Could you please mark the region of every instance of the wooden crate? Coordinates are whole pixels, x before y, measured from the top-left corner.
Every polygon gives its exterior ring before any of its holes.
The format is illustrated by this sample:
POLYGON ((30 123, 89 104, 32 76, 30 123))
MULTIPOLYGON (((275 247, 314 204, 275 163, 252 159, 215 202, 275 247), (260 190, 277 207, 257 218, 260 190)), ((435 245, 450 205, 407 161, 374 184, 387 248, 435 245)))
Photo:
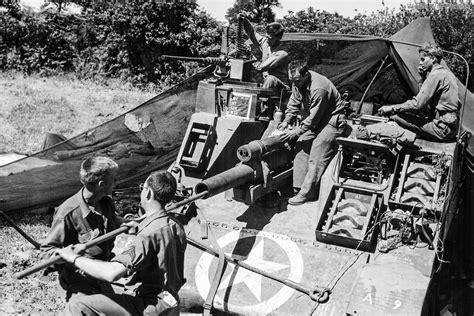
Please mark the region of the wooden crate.
POLYGON ((383 204, 383 195, 379 193, 359 188, 347 187, 337 184, 332 187, 316 229, 316 239, 321 242, 367 251, 373 251, 374 247, 374 241, 377 231, 375 224, 383 204))
POLYGON ((395 171, 395 178, 388 202, 390 209, 400 209, 412 212, 414 215, 418 215, 421 209, 429 210, 428 215, 438 216, 440 215, 431 213, 438 213, 443 208, 444 203, 440 203, 442 208, 437 207, 437 202, 444 201, 445 196, 440 192, 443 179, 443 175, 437 172, 433 163, 428 161, 422 162, 417 162, 415 158, 436 154, 421 152, 407 152, 399 158, 395 171))

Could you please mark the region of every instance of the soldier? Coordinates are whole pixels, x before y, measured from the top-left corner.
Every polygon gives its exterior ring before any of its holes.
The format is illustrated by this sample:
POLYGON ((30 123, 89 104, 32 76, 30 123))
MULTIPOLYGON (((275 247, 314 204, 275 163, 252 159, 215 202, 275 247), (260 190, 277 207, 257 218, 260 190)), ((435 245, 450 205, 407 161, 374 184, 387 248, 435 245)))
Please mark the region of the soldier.
POLYGON ((173 176, 168 172, 153 172, 141 186, 141 204, 147 217, 137 227, 138 233, 131 241, 131 245, 109 262, 90 258, 76 254, 71 247, 66 248, 56 251, 64 260, 82 270, 88 275, 102 281, 112 282, 124 276, 132 276, 133 282, 141 282, 134 295, 118 294, 101 294, 86 296, 77 296, 70 300, 66 308, 66 314, 79 315, 159 315, 179 315, 179 304, 178 291, 185 281, 183 273, 184 269, 184 256, 186 245, 186 236, 182 226, 165 212, 165 206, 174 197, 177 185, 173 176))
POLYGON ((292 93, 286 109, 284 121, 280 124, 279 129, 285 131, 280 136, 281 141, 289 141, 296 140, 296 155, 294 160, 293 177, 293 187, 300 188, 299 193, 287 201, 291 205, 303 204, 315 195, 315 190, 328 164, 336 152, 336 137, 343 135, 347 128, 345 115, 346 105, 336 88, 329 79, 309 69, 305 61, 298 60, 290 63, 289 68, 289 78, 293 82, 292 93), (290 129, 286 128, 295 121, 297 114, 302 111, 304 118, 299 126, 290 129))
MULTIPOLYGON (((91 157, 82 162, 80 172, 80 180, 83 185, 80 191, 60 205, 55 212, 51 229, 40 248, 46 256, 52 256, 57 249, 79 243, 83 244, 97 237, 113 230, 121 223, 122 219, 116 216, 114 204, 111 196, 118 170, 118 164, 106 157, 91 157)), ((61 286, 66 292, 66 302, 75 294, 94 294, 113 291, 110 285, 92 278, 82 273, 74 266, 67 264, 58 264, 52 270, 58 270, 59 274, 58 278, 61 286)), ((110 258, 113 245, 113 241, 108 241, 98 246, 92 247, 83 254, 88 257, 106 260, 110 258)))
POLYGON ((418 69, 424 70, 426 77, 423 82, 417 95, 413 98, 401 104, 382 106, 379 110, 379 114, 388 116, 402 127, 414 132, 422 138, 432 141, 450 141, 455 137, 458 118, 458 114, 460 107, 460 100, 458 94, 458 87, 454 74, 445 67, 440 64, 443 57, 441 49, 433 45, 425 44, 419 49, 420 57, 420 61, 418 69))
POLYGON ((263 88, 275 88, 279 89, 284 88, 288 88, 288 62, 287 57, 288 55, 286 51, 279 49, 281 39, 284 33, 284 27, 279 23, 274 22, 266 25, 266 34, 262 36, 255 31, 251 23, 243 14, 239 14, 238 18, 242 21, 244 29, 252 42, 259 49, 262 54, 262 62, 255 68, 259 72, 263 72, 264 79, 263 88))

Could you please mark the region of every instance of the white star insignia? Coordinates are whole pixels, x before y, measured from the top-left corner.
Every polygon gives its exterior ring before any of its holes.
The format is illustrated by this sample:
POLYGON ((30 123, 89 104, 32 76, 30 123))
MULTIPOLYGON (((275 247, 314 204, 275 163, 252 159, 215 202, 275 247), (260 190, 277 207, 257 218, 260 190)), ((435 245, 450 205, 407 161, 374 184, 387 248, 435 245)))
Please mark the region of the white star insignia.
MULTIPOLYGON (((249 289, 258 301, 261 302, 262 286, 262 275, 250 271, 244 268, 239 267, 234 264, 229 263, 233 270, 220 282, 219 290, 224 290, 229 287, 233 286, 240 283, 244 283, 249 289)), ((251 250, 246 260, 242 261, 249 265, 263 270, 269 273, 273 273, 290 267, 288 265, 275 262, 264 260, 264 248, 263 237, 251 250)), ((231 256, 231 254, 227 253, 225 254, 231 256)))

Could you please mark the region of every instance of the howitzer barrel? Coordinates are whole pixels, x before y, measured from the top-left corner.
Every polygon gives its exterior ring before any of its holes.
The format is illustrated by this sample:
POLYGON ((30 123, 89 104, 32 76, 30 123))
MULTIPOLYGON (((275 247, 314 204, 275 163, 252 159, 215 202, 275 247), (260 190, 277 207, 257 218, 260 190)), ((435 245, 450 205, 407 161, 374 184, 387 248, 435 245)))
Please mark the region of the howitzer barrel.
POLYGON ((278 135, 259 140, 255 140, 245 145, 239 147, 237 151, 237 156, 239 160, 243 162, 247 162, 253 159, 262 159, 262 156, 275 150, 283 148, 284 144, 280 139, 278 135))
POLYGON ((223 61, 225 61, 221 58, 217 57, 197 57, 179 56, 167 55, 163 55, 162 54, 161 59, 166 60, 176 60, 187 61, 200 62, 204 62, 210 64, 218 64, 223 61))
POLYGON ((268 168, 268 170, 273 170, 291 163, 291 154, 286 150, 279 150, 265 157, 265 161, 255 161, 255 160, 248 164, 242 163, 226 171, 204 180, 196 185, 195 190, 196 195, 206 191, 209 193, 203 197, 204 199, 223 192, 229 189, 251 182, 262 182, 265 174, 262 168, 268 168))
POLYGON ((209 197, 223 192, 234 187, 241 185, 254 180, 256 171, 251 166, 244 164, 240 164, 232 168, 219 174, 204 180, 196 185, 195 190, 196 195, 206 191, 209 193, 202 198, 207 198, 209 197))

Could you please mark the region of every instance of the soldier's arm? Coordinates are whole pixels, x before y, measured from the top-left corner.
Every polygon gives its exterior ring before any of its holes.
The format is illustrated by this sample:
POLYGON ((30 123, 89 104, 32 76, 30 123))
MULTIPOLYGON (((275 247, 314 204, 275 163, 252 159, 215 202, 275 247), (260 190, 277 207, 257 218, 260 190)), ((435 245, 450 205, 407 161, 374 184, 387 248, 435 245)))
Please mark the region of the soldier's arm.
POLYGON ((302 97, 300 92, 297 87, 294 85, 292 87, 292 93, 288 102, 286 111, 285 112, 285 117, 284 122, 288 124, 289 125, 293 123, 300 110, 302 101, 302 97))
POLYGON ((423 109, 426 108, 439 87, 440 81, 437 76, 431 75, 426 78, 422 85, 418 94, 413 98, 403 103, 399 104, 393 105, 393 112, 397 113, 400 112, 418 112, 423 109))
POLYGON ((277 51, 271 54, 266 60, 259 64, 258 68, 257 66, 257 71, 266 71, 277 67, 284 63, 288 55, 289 54, 285 51, 281 50, 282 51, 277 51))
POLYGON ((43 256, 48 257, 54 255, 55 250, 59 248, 63 248, 67 243, 67 232, 69 229, 69 225, 66 217, 60 216, 55 216, 50 230, 47 236, 41 245, 41 249, 43 256))
POLYGON ((259 38, 260 36, 255 32, 254 28, 248 18, 241 14, 239 14, 238 17, 239 19, 242 23, 244 30, 249 38, 255 46, 259 47, 260 45, 259 38))
POLYGON ((326 90, 318 89, 313 90, 315 91, 311 91, 310 103, 309 110, 310 114, 304 119, 301 125, 302 132, 308 131, 311 127, 315 127, 319 124, 327 109, 328 99, 328 93, 326 90))
POLYGON ((79 255, 75 253, 72 246, 70 246, 65 248, 57 250, 56 253, 62 257, 65 261, 74 265, 88 275, 102 281, 111 282, 115 281, 119 279, 125 275, 127 270, 125 266, 118 262, 107 262, 99 260, 89 258, 79 255))

